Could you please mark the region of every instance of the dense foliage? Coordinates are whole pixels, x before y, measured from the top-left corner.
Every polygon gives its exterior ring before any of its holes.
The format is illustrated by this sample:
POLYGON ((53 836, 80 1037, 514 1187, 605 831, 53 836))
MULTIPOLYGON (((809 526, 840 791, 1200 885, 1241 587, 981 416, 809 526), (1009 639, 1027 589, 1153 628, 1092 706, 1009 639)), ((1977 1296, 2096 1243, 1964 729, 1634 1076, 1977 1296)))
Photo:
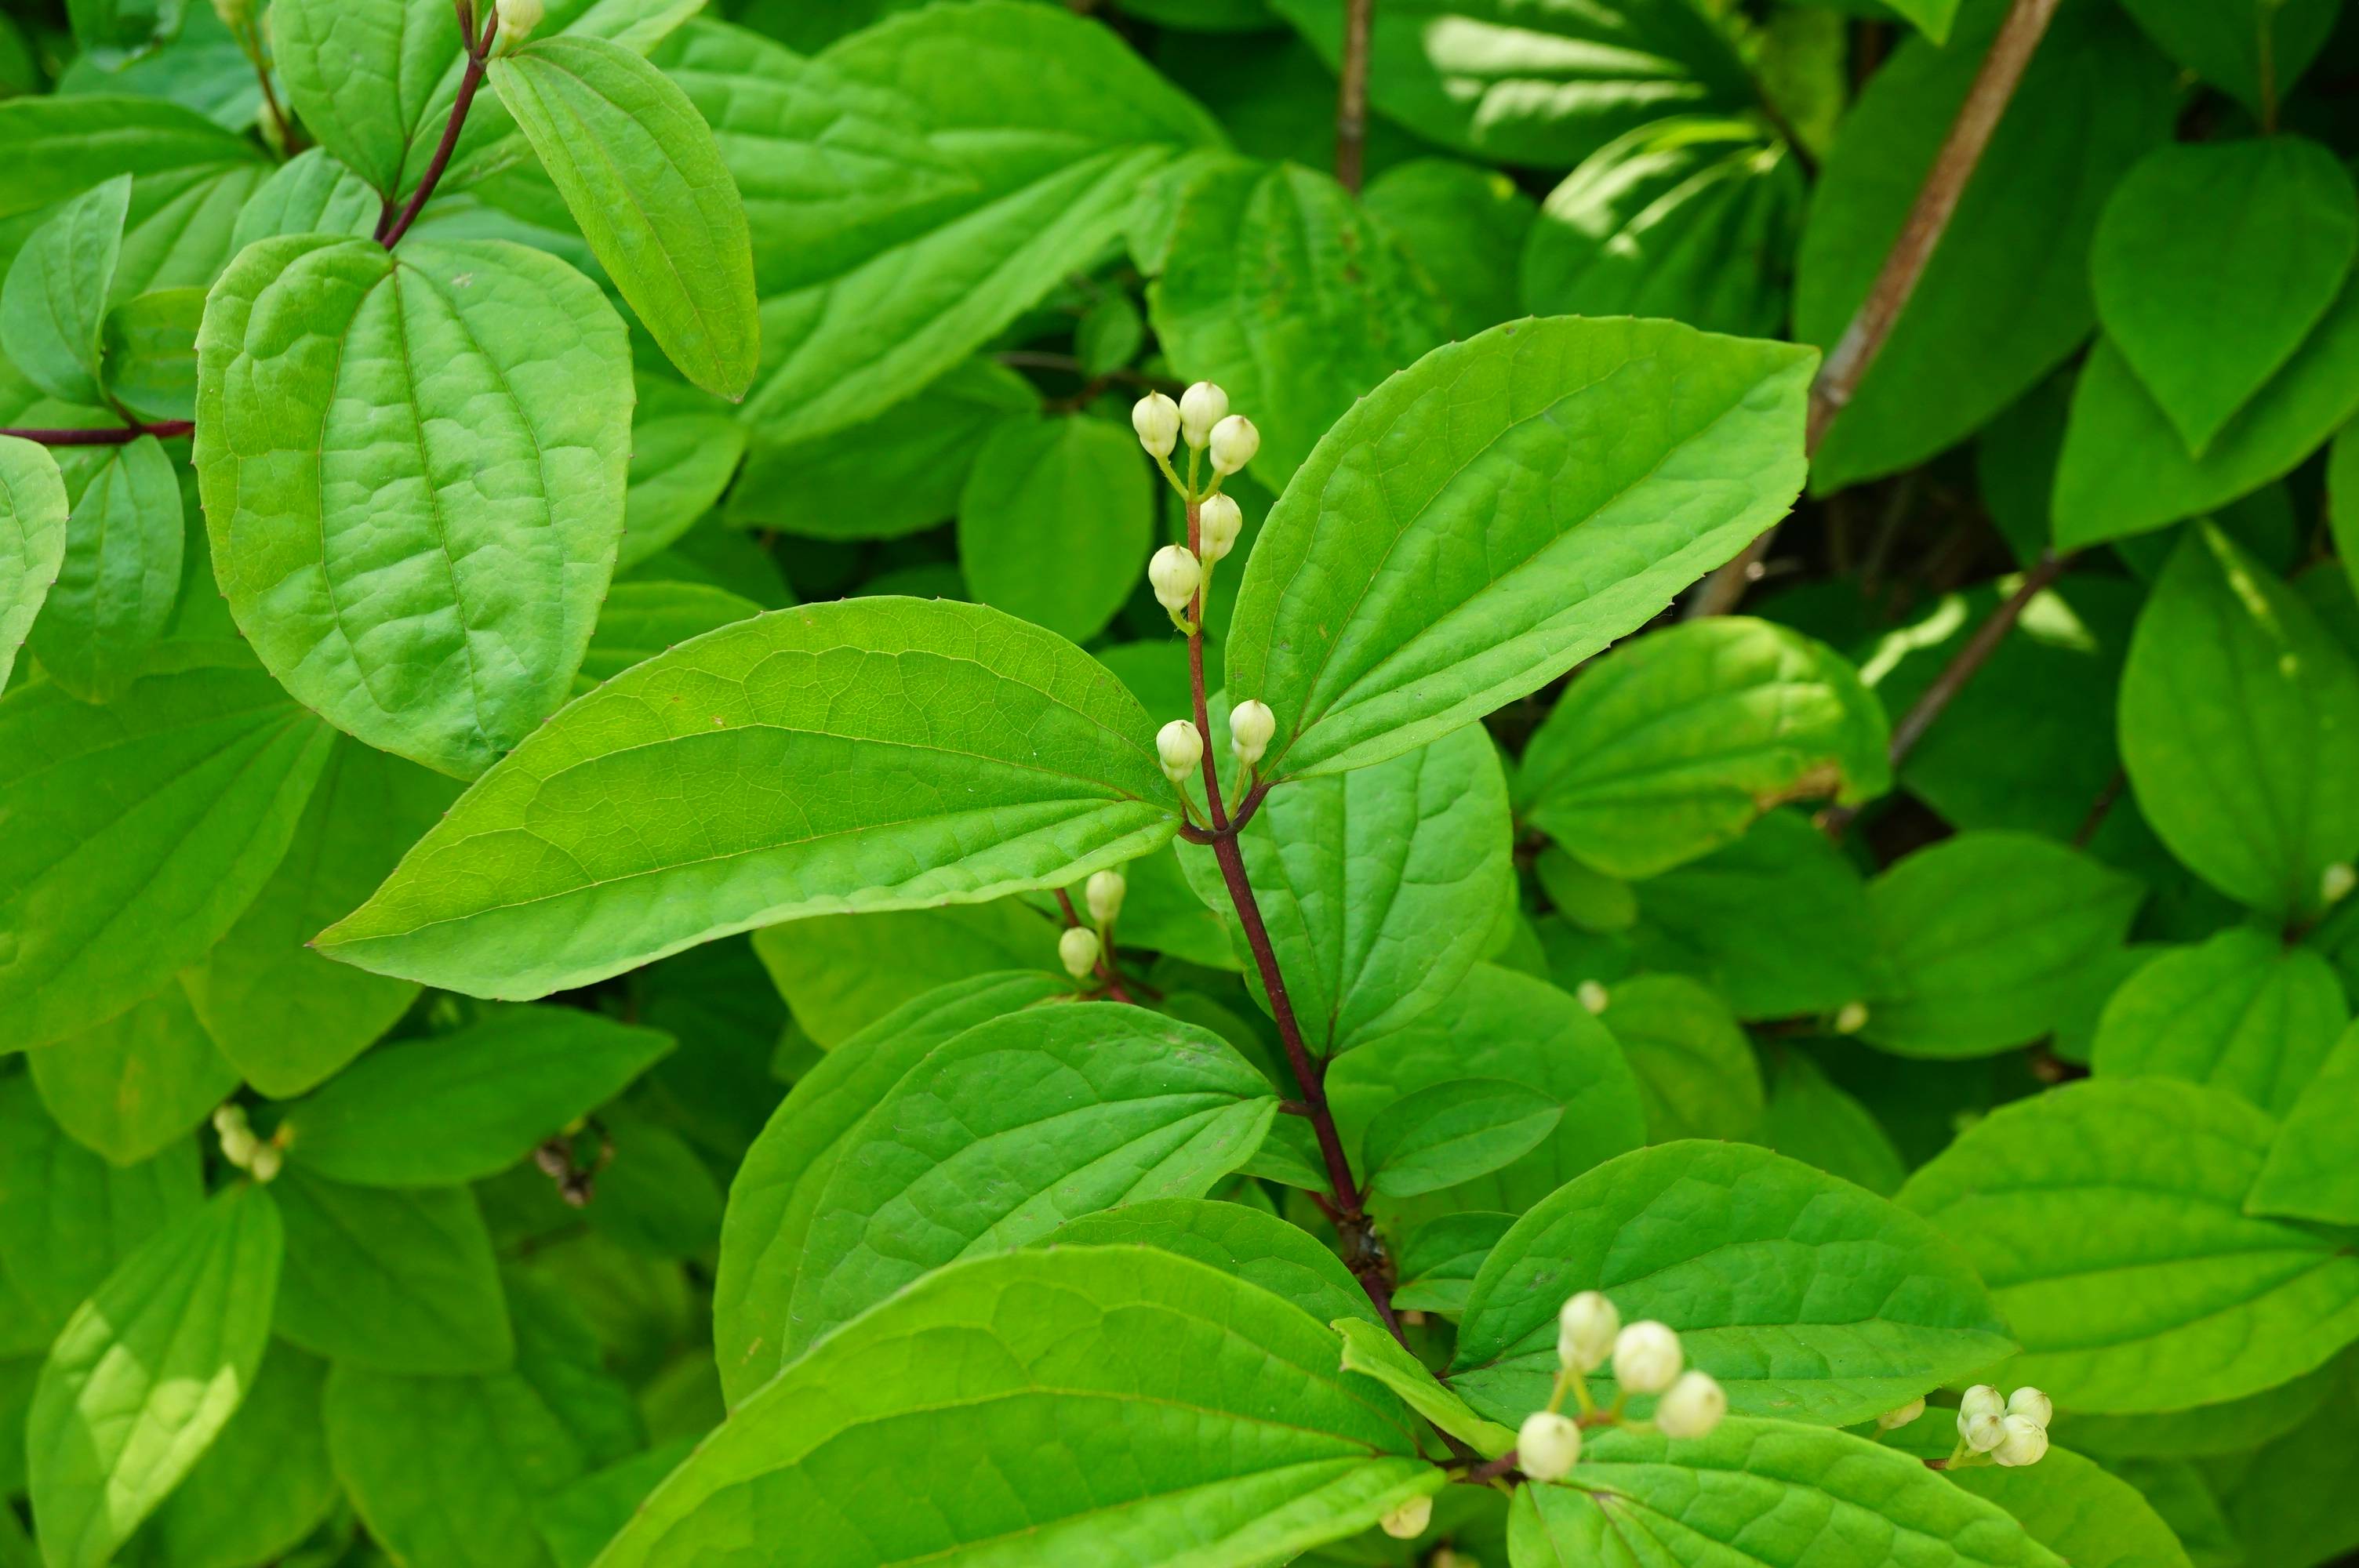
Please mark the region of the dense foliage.
POLYGON ((2334 0, 47 0, 0 20, 0 1568, 881 1568, 884 1564, 1605 1568, 2313 1568, 2359 1543, 2359 23, 2334 0))

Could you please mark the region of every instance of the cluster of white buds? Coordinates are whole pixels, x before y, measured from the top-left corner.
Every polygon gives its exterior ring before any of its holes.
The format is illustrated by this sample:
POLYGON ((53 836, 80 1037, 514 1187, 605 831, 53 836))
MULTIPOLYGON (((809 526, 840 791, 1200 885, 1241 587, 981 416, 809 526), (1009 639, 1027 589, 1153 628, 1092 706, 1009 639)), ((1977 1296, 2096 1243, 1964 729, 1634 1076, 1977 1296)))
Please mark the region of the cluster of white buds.
POLYGON ((1198 767, 1203 753, 1203 738, 1193 723, 1186 719, 1174 719, 1158 730, 1156 741, 1160 764, 1167 776, 1176 784, 1181 783, 1198 767))
POLYGON ((2053 1417, 2052 1401, 2038 1389, 2026 1386, 2003 1398, 1996 1387, 1979 1384, 1965 1392, 1956 1419, 1960 1441, 1955 1459, 1986 1455, 1990 1463, 2015 1468, 2037 1464, 2049 1449, 2048 1428, 2053 1417))
POLYGON ((1273 710, 1260 699, 1248 699, 1235 705, 1230 715, 1231 741, 1233 752, 1241 765, 1251 767, 1261 760, 1275 734, 1276 719, 1273 710))
POLYGON ((252 1131, 245 1108, 232 1101, 217 1108, 212 1119, 224 1157, 235 1168, 249 1172, 257 1182, 266 1184, 278 1174, 283 1165, 283 1146, 278 1141, 262 1141, 252 1131))
POLYGON ((1102 927, 1111 925, 1118 916, 1126 893, 1126 880, 1121 871, 1104 870, 1092 874, 1085 886, 1085 903, 1093 921, 1102 927))
POLYGON ((540 25, 546 15, 545 0, 495 0, 495 8, 501 34, 512 43, 520 42, 540 25))
POLYGON ((1577 1464, 1582 1447, 1581 1422, 1561 1414, 1558 1408, 1568 1391, 1574 1393, 1583 1412, 1594 1421, 1620 1423, 1624 1401, 1632 1394, 1658 1396, 1651 1420, 1655 1429, 1672 1438, 1701 1438, 1714 1430, 1728 1412, 1725 1390, 1707 1372, 1684 1367, 1684 1353, 1678 1334, 1663 1323, 1647 1320, 1623 1325, 1617 1309, 1601 1292, 1584 1291, 1569 1299, 1560 1311, 1557 1352, 1560 1368, 1549 1407, 1527 1417, 1518 1430, 1516 1467, 1538 1482, 1559 1480, 1577 1464), (1583 1379, 1610 1363, 1620 1391, 1610 1410, 1595 1412, 1583 1379))
POLYGON ((1096 931, 1089 927, 1078 925, 1065 928, 1059 940, 1060 957, 1070 975, 1078 979, 1086 978, 1094 971, 1102 950, 1102 941, 1096 931))
POLYGON ((1412 1540, 1422 1534, 1430 1526, 1432 1511, 1431 1495, 1420 1495, 1401 1504, 1383 1516, 1379 1525, 1386 1535, 1399 1540, 1412 1540))

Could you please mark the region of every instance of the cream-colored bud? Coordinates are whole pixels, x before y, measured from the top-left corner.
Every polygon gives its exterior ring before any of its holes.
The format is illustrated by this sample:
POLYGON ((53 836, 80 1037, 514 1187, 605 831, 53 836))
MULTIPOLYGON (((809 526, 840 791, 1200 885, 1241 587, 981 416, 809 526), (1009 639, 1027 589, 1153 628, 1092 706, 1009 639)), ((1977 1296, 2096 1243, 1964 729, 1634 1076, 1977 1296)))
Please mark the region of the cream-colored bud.
POLYGON ((1233 752, 1240 762, 1249 766, 1261 760, 1275 734, 1276 719, 1272 708, 1258 699, 1248 699, 1234 706, 1229 719, 1233 752))
POLYGON ((1201 449, 1207 445, 1213 428, 1227 416, 1229 405, 1226 392, 1217 384, 1207 382, 1197 382, 1184 390, 1179 404, 1180 425, 1181 436, 1191 449, 1201 449))
POLYGON ((254 1149, 249 1167, 251 1173, 258 1183, 266 1184, 274 1180, 283 1167, 284 1158, 282 1151, 274 1143, 259 1143, 254 1149))
POLYGON ((1175 544, 1163 546, 1150 558, 1148 576, 1156 599, 1168 611, 1175 614, 1187 611, 1202 581, 1201 567, 1197 557, 1183 546, 1175 544))
POLYGON ((2023 1415, 2011 1414, 2002 1419, 2002 1436, 1988 1451, 1994 1462, 2002 1466, 2017 1467, 2037 1464, 2047 1453, 2049 1443, 2046 1426, 2023 1415))
POLYGON ((1582 1438, 1577 1423, 1563 1415, 1543 1411, 1527 1417, 1517 1431, 1516 1466, 1532 1480, 1548 1482, 1562 1479, 1579 1461, 1582 1438))
POLYGON ((1093 972, 1101 953, 1101 941, 1096 932, 1086 926, 1073 926, 1066 929, 1059 938, 1060 957, 1069 973, 1077 979, 1093 972))
POLYGON ((1233 415, 1221 420, 1212 428, 1209 444, 1209 453, 1215 473, 1223 476, 1236 472, 1249 464, 1259 450, 1259 437, 1256 427, 1244 416, 1233 415))
POLYGON ((2359 871, 2348 862, 2335 862, 2325 867, 2321 876, 2321 901, 2328 904, 2339 903, 2359 886, 2359 871))
POLYGON ((1869 1011, 1864 1001, 1853 1000, 1843 1005, 1834 1017, 1833 1026, 1837 1033, 1847 1035, 1854 1034, 1865 1026, 1869 1018, 1869 1011))
POLYGON ((1920 1397, 1902 1406, 1879 1415, 1876 1420, 1877 1427, 1886 1431, 1895 1430, 1912 1423, 1922 1416, 1926 1409, 1926 1401, 1920 1397))
POLYGON ((1160 763, 1168 777, 1176 783, 1182 781, 1199 766, 1203 752, 1202 737, 1191 721, 1175 719, 1158 731, 1157 745, 1160 763))
POLYGON ((1404 1502, 1382 1517, 1379 1526, 1386 1535, 1396 1539, 1411 1540, 1424 1533, 1430 1524, 1432 1512, 1432 1500, 1430 1495, 1421 1495, 1404 1502))
POLYGON ((1584 1009, 1593 1014, 1602 1014, 1610 1004, 1610 994, 1607 988, 1593 979, 1581 980, 1575 990, 1575 998, 1584 1009))
POLYGON ((1713 1431, 1728 1412, 1726 1392, 1709 1374, 1692 1368, 1681 1374, 1658 1403, 1654 1418, 1657 1427, 1666 1435, 1675 1438, 1701 1438, 1713 1431))
POLYGON ((539 26, 545 16, 545 0, 495 0, 500 33, 512 42, 520 42, 539 26))
POLYGON ((2026 1386, 2017 1390, 2009 1396, 2006 1409, 2007 1414, 2030 1420, 2044 1429, 2051 1423, 2053 1417, 2053 1405, 2049 1396, 2036 1387, 2026 1386))
POLYGON ((1660 1322, 1646 1320, 1625 1326, 1616 1339, 1613 1357, 1614 1380, 1632 1393, 1660 1393, 1671 1387, 1683 1366, 1683 1353, 1677 1333, 1660 1322))
POLYGON ((1126 880, 1122 872, 1111 869, 1093 873, 1085 885, 1085 899, 1092 919, 1102 925, 1117 919, 1126 892, 1126 880))
POLYGON ((2006 1437, 2005 1417, 1988 1412, 1969 1413, 1962 1410, 1958 1419, 1958 1431, 1968 1450, 1976 1453, 1987 1453, 1996 1447, 2006 1437))
POLYGON ((1962 1398, 1960 1408, 1960 1419, 1985 1414, 1998 1416, 2006 1414, 2006 1399, 1995 1387, 1989 1385, 1976 1385, 1970 1388, 1962 1398))
POLYGON ((1587 1290, 1570 1298, 1560 1309, 1558 1347, 1560 1365, 1583 1375, 1597 1369, 1611 1357, 1621 1325, 1618 1311, 1602 1292, 1587 1290))
POLYGON ((1231 553, 1242 530, 1242 513, 1237 502, 1225 494, 1216 494, 1203 499, 1199 509, 1199 537, 1201 559, 1207 564, 1218 562, 1231 553))
POLYGON ((1158 458, 1168 458, 1175 449, 1180 427, 1180 415, 1178 406, 1167 395, 1159 392, 1151 392, 1135 403, 1132 414, 1133 426, 1142 446, 1149 454, 1158 458))

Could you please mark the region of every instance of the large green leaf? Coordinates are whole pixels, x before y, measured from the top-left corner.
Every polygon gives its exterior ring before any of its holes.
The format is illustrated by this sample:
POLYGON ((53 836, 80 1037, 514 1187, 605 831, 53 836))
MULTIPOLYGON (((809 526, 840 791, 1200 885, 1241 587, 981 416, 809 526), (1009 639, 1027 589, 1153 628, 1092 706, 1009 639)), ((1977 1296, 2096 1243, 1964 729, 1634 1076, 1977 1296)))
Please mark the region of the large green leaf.
POLYGON ((1802 404, 1815 354, 1793 346, 1707 336, 1670 322, 1561 318, 1509 324, 1433 351, 1360 400, 1321 440, 1270 514, 1245 572, 1225 657, 1231 696, 1267 702, 1280 726, 1265 764, 1272 776, 1348 770, 1420 746, 1540 686, 1657 614, 1679 589, 1733 556, 1783 513, 1800 485, 1802 404))
POLYGON ((1158 1197, 1199 1197, 1254 1153, 1277 1112, 1277 1097, 1265 1076, 1214 1034, 1136 1008, 1104 1002, 1038 1010, 976 1025, 914 1065, 850 1134, 814 1208, 785 1325, 787 1350, 797 1351, 929 1271, 962 1257, 1026 1245, 1078 1214, 1158 1197))
POLYGON ((375 1051, 284 1114, 292 1163, 349 1184, 394 1187, 454 1184, 490 1177, 524 1157, 536 1145, 608 1101, 674 1047, 672 1036, 573 1008, 520 1006, 492 1011, 469 1027, 434 1038, 394 1044, 375 1051))
POLYGON ((149 650, 166 631, 180 591, 186 532, 181 487, 172 460, 156 437, 145 436, 76 468, 68 483, 73 498, 63 559, 28 644, 46 673, 85 700, 110 700, 138 674, 149 650))
MULTIPOLYGON (((2106 196, 2124 169, 2170 135, 2175 100, 2171 72, 2113 5, 2076 0, 2060 7, 2010 100, 1904 311, 1815 457, 1811 484, 1819 492, 1919 464, 1981 427, 2072 352, 2094 322, 2086 253, 2106 196)), ((2009 7, 2005 0, 1967 0, 1946 49, 1912 38, 1876 72, 1849 114, 1815 191, 1797 262, 1794 330, 1802 341, 1833 345, 1863 301, 1902 227, 2009 7)))
POLYGON ((0 702, 0 1044, 17 1050, 49 1044, 101 1022, 158 990, 178 969, 199 958, 232 925, 278 865, 329 752, 332 734, 257 670, 200 667, 136 681, 118 702, 88 708, 52 685, 19 688, 0 702))
MULTIPOLYGON (((2190 1568, 2189 1554, 2173 1531, 2137 1489, 2078 1453, 2052 1446, 2035 1467, 1972 1467, 1947 1472, 1954 1485, 2006 1510, 2019 1520, 2033 1540, 2075 1568, 2190 1568)), ((1945 1455, 1951 1442, 1944 1434, 1940 1445, 1945 1455)))
POLYGON ((2091 1059, 2094 1071, 2106 1076, 2162 1075, 2230 1089, 2275 1116, 2285 1116, 2321 1068, 2351 1015, 2333 967, 2313 948, 2287 946, 2267 931, 2235 926, 2197 946, 2168 951, 2142 967, 2114 992, 2098 1022, 2091 1059))
POLYGON ((371 242, 312 235, 265 240, 244 252, 212 290, 201 335, 197 463, 221 586, 255 650, 296 696, 360 739, 461 777, 474 777, 529 732, 566 697, 611 573, 622 525, 632 395, 625 329, 596 287, 556 258, 503 241, 408 242, 397 258, 371 242))
POLYGON ((1367 1294, 1332 1250, 1304 1229, 1275 1215, 1239 1203, 1177 1198, 1149 1200, 1075 1217, 1040 1239, 1043 1246, 1147 1245, 1212 1266, 1290 1302, 1320 1322, 1355 1318, 1380 1331, 1383 1324, 1367 1294))
POLYGON ((558 37, 505 51, 490 64, 489 79, 529 140, 601 264, 658 344, 694 384, 720 396, 742 397, 757 372, 760 336, 745 210, 709 127, 680 88, 631 49, 599 38, 558 37))
POLYGON ((261 239, 297 233, 332 233, 358 237, 371 234, 383 203, 365 180, 322 147, 314 146, 280 166, 246 200, 237 214, 230 240, 233 254, 261 239))
POLYGON ((1516 1568, 1667 1568, 1671 1565, 1818 1568, 1873 1563, 1919 1568, 2062 1568, 2062 1563, 1996 1505, 1970 1495, 1913 1456, 1843 1433, 1739 1416, 1726 1421, 1708 1437, 1685 1442, 1626 1430, 1596 1433, 1563 1485, 1518 1487, 1510 1512, 1509 1537, 1516 1568))
POLYGON ((723 1221, 714 1289, 714 1339, 722 1382, 733 1405, 768 1379, 784 1361, 788 1309, 819 1200, 865 1116, 913 1067, 934 1049, 977 1025, 1059 994, 1066 989, 1046 975, 1002 972, 953 982, 904 1004, 870 1026, 836 1044, 798 1082, 748 1151, 733 1183, 723 1221))
POLYGON ((1999 1380, 2037 1384, 2061 1406, 2098 1412, 2167 1410, 2244 1397, 2311 1369, 2359 1334, 2359 1261, 2332 1238, 2242 1212, 2275 1130, 2267 1116, 2223 1090, 2156 1077, 2084 1080, 1995 1110, 1911 1178, 1899 1199, 1960 1241, 1987 1281, 2023 1348, 1999 1380))
POLYGON ((403 170, 417 140, 440 136, 441 125, 428 124, 427 114, 448 65, 462 50, 456 7, 432 0, 376 0, 362 5, 344 0, 272 0, 272 51, 294 111, 327 154, 345 164, 389 200, 404 191, 403 170))
POLYGON ((68 499, 60 473, 47 449, 14 437, 0 437, 0 689, 6 688, 15 660, 56 581, 65 554, 68 534, 68 499))
POLYGON ((107 180, 67 203, 35 232, 9 266, 0 294, 0 338, 14 366, 38 387, 64 402, 84 405, 101 404, 101 331, 118 261, 134 181, 126 173, 107 180))
POLYGON ((1568 689, 1527 747, 1516 779, 1522 816, 1590 866, 1624 880, 1652 876, 1741 838, 1761 813, 1792 799, 1827 799, 1855 806, 1891 787, 1884 710, 1848 663, 1828 647, 1781 625, 1743 617, 1718 617, 1686 623, 1637 638, 1594 662, 1568 689))
MULTIPOLYGON (((1556 1362, 1557 1311, 1579 1290, 1603 1290, 1628 1321, 1659 1318, 1680 1332, 1690 1362, 1719 1379, 1736 1411, 1841 1425, 1864 1420, 1989 1366, 2012 1349, 2004 1321, 1962 1251, 1922 1220, 1887 1201, 1812 1168, 1755 1146, 1689 1141, 1641 1150, 1610 1162, 1534 1206, 1484 1261, 1462 1324, 1450 1381, 1482 1411, 1511 1423, 1547 1402, 1556 1362)), ((1592 1376, 1593 1388, 1612 1385, 1604 1373, 1592 1376)))
POLYGON ((2056 1027, 2078 998, 2086 970, 2121 945, 2146 892, 2139 883, 2077 850, 2029 834, 1989 831, 1959 835, 1904 858, 1875 879, 1868 892, 1886 973, 1870 1000, 1864 1038, 1904 1054, 1943 1057, 1983 1055, 2028 1043, 2056 1027))
POLYGON ((0 163, 10 175, 0 191, 0 243, 11 255, 27 230, 21 221, 125 172, 136 176, 234 162, 257 162, 263 155, 252 143, 172 103, 127 95, 98 94, 66 96, 38 94, 10 98, 0 105, 0 163))
POLYGON ((1096 636, 1136 590, 1154 534, 1158 484, 1130 431, 1103 419, 1067 417, 1038 421, 1004 420, 976 450, 958 503, 958 556, 963 576, 975 599, 1081 643, 1096 636))
POLYGON ((184 986, 175 979, 140 1003, 93 1028, 27 1054, 30 1076, 50 1115, 77 1141, 119 1165, 134 1164, 156 1155, 204 1121, 208 1114, 238 1087, 239 1075, 216 1048, 190 1005, 184 986))
MULTIPOLYGON (((1744 65, 1712 21, 1683 0, 1628 0, 1609 8, 1571 0, 1397 0, 1375 14, 1368 93, 1376 108, 1427 137, 1491 160, 1552 168, 1569 168, 1623 131, 1676 112, 1742 111, 1755 101, 1744 65)), ((1331 0, 1274 0, 1273 7, 1310 40, 1332 67, 1342 59, 1345 8, 1331 0)))
POLYGON ((1636 1078, 1646 1108, 1649 1141, 1659 1142, 1683 1138, 1751 1139, 1761 1131, 1765 1091, 1751 1042, 1723 1000, 1702 983, 1684 974, 1647 974, 1611 986, 1602 1020, 1620 1045, 1636 1078))
POLYGON ((1393 1102, 1371 1119, 1362 1139, 1364 1188, 1373 1195, 1387 1198, 1412 1197, 1464 1183, 1501 1169, 1527 1153, 1548 1137, 1563 1115, 1564 1106, 1538 1089, 1504 1078, 1461 1078, 1419 1089, 1393 1102))
POLYGON ((1119 231, 1136 184, 1180 149, 1219 144, 1218 127, 1107 28, 1054 7, 982 0, 897 15, 807 61, 747 31, 699 23, 657 58, 709 121, 747 205, 762 297, 763 377, 747 412, 764 446, 821 436, 877 415, 954 367, 1071 272, 1083 270, 1119 231))
POLYGON ((2359 1225, 2359 1163, 2351 1160, 2351 1130, 2359 1119, 2359 1031, 2346 1030, 2281 1113, 2283 1120, 2245 1206, 2254 1214, 2291 1216, 2339 1225, 2359 1225))
POLYGON ((685 1568, 689 1563, 760 1563, 788 1554, 803 1568, 869 1568, 921 1563, 956 1568, 1010 1563, 1149 1562, 1192 1568, 1275 1562, 1362 1529, 1406 1499, 1439 1489, 1444 1473, 1414 1457, 1406 1413, 1378 1385, 1341 1370, 1335 1334, 1279 1298, 1208 1265, 1144 1247, 1071 1247, 973 1260, 939 1271, 816 1345, 747 1402, 646 1504, 598 1561, 599 1568, 685 1568), (922 1444, 929 1463, 906 1464, 913 1444, 922 1444))
POLYGON ((2209 522, 2187 530, 2138 618, 2120 689, 2119 723, 2123 762, 2143 816, 2180 860, 2222 892, 2269 915, 2314 915, 2323 908, 2325 871, 2359 856, 2359 666, 2299 595, 2209 522))
POLYGON ((633 447, 625 499, 625 535, 617 557, 618 571, 634 567, 674 544, 712 510, 738 471, 748 440, 746 428, 703 395, 683 385, 642 375, 633 428, 633 447))
POLYGON ((36 1527, 49 1568, 99 1568, 188 1473, 233 1415, 253 1383, 266 1347, 283 1244, 278 1212, 269 1195, 250 1184, 239 1184, 158 1234, 107 1279, 66 1325, 44 1366, 27 1420, 30 1493, 36 1527))
POLYGON ((766 928, 755 934, 752 946, 799 1028, 819 1048, 828 1050, 900 1007, 943 985, 988 974, 1030 969, 1063 975, 1055 955, 1060 923, 1018 898, 986 903, 874 914, 831 915, 766 928))
POLYGON ((2141 160, 2114 189, 2094 236, 2090 262, 2097 310, 2109 340, 2198 459, 2229 419, 2290 357, 2340 294, 2359 250, 2359 193, 2341 162, 2322 146, 2297 135, 2169 146, 2141 160))
POLYGON ((342 1495, 328 1457, 320 1408, 328 1366, 288 1344, 273 1344, 237 1412, 156 1515, 144 1539, 153 1539, 172 1568, 234 1568, 287 1558, 328 1516, 342 1495))
POLYGON ((1321 436, 1365 393, 1443 340, 1441 301, 1413 263, 1332 178, 1292 164, 1270 166, 1210 158, 1188 172, 1175 193, 1167 254, 1147 297, 1157 336, 1175 373, 1186 380, 1212 380, 1228 391, 1232 407, 1252 417, 1263 437, 1252 472, 1275 491, 1292 476, 1321 436))
POLYGON ((1148 718, 1111 674, 1062 640, 985 608, 877 597, 783 611, 722 629, 638 665, 569 708, 487 774, 414 849, 368 903, 321 936, 323 950, 365 968, 483 995, 524 999, 607 976, 712 936, 810 914, 983 901, 1024 889, 1063 886, 1156 847, 1177 830, 1177 799, 1156 762, 1148 718), (618 799, 649 806, 625 838, 611 833, 604 805, 618 799))
POLYGON ((274 1325, 281 1338, 341 1363, 401 1373, 459 1374, 495 1371, 508 1365, 516 1350, 489 1235, 473 1193, 454 1186, 387 1191, 348 1185, 290 1164, 271 1188, 284 1213, 288 1252, 274 1325))

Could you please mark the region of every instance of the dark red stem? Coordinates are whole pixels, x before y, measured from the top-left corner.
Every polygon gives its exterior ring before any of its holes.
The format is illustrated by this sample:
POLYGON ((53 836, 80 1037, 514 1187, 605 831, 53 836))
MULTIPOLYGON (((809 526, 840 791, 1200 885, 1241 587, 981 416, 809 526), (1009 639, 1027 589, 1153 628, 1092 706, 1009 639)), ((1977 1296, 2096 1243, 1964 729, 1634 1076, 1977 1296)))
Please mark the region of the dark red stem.
POLYGON ((192 434, 194 427, 190 421, 173 420, 91 428, 0 428, 0 434, 46 446, 58 447, 81 447, 126 445, 147 435, 169 439, 192 434))
MULTIPOLYGON (((497 15, 495 9, 486 21, 479 42, 471 38, 467 49, 467 61, 445 129, 420 182, 397 217, 381 218, 375 237, 387 250, 393 249, 410 228, 442 177, 453 155, 473 100, 484 78, 492 44, 497 30, 497 15)), ((460 11, 463 37, 469 33, 467 10, 462 6, 460 11)))

